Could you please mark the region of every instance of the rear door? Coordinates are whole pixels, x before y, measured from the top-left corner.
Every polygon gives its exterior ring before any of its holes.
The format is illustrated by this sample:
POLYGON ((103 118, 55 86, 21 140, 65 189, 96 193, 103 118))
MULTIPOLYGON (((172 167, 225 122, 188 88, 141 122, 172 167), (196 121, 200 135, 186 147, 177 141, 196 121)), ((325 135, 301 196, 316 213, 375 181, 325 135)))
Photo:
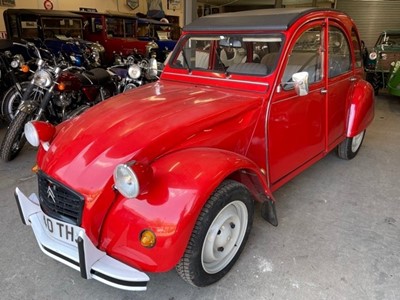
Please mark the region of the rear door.
POLYGON ((344 137, 346 129, 347 113, 347 102, 352 89, 353 83, 356 79, 353 75, 352 60, 350 48, 349 38, 339 24, 331 21, 330 20, 328 28, 328 85, 327 124, 328 134, 327 143, 328 149, 333 148, 344 137))

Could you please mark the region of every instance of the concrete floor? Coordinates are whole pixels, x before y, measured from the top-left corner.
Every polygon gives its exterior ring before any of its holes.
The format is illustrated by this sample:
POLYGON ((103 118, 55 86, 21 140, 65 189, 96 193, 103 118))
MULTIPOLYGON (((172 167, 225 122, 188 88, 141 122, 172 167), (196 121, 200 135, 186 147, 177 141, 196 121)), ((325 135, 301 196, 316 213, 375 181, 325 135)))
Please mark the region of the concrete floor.
MULTIPOLYGON (((42 254, 29 227, 22 226, 13 195, 14 187, 19 186, 26 194, 36 190, 36 177, 29 171, 35 160, 35 149, 27 147, 15 161, 8 163, 0 162, 0 227, 1 233, 0 256, 0 299, 7 299, 225 299, 400 299, 400 99, 383 95, 376 98, 376 114, 374 122, 368 130, 361 151, 353 161, 340 160, 332 153, 276 192, 279 226, 275 228, 264 221, 259 215, 259 206, 249 241, 240 259, 227 276, 215 285, 205 288, 195 288, 183 282, 174 270, 163 274, 150 274, 151 279, 147 292, 131 292, 121 291, 92 280, 87 281, 81 278, 78 272, 42 254)), ((5 128, 0 128, 0 139, 4 134, 5 128)))

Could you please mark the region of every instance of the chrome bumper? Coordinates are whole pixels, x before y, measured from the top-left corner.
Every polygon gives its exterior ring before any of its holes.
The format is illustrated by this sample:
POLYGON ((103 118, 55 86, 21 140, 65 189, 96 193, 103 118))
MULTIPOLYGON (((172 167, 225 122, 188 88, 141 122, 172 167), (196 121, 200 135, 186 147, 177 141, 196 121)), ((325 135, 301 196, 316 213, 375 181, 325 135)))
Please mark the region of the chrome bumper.
POLYGON ((146 274, 135 269, 109 256, 104 252, 96 248, 86 234, 84 229, 77 226, 72 226, 57 220, 58 224, 74 227, 74 238, 76 245, 63 242, 53 237, 46 228, 44 214, 41 210, 37 196, 33 194, 27 197, 16 187, 15 196, 22 221, 26 225, 31 226, 40 248, 45 254, 59 261, 80 272, 82 277, 86 279, 94 279, 116 288, 133 291, 143 291, 147 289, 147 283, 150 279, 146 274))

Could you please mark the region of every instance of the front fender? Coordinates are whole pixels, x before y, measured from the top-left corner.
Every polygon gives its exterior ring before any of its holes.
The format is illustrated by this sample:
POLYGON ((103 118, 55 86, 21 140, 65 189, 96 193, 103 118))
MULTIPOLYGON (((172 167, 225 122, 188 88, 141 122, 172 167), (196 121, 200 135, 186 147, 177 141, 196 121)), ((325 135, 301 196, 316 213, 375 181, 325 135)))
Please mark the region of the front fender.
POLYGON ((365 130, 372 121, 374 117, 374 94, 373 87, 366 80, 361 80, 356 83, 350 101, 347 130, 346 137, 352 137, 358 134, 362 131, 365 130))
POLYGON ((142 195, 135 199, 127 199, 119 195, 114 206, 109 213, 102 229, 101 247, 111 256, 143 271, 154 272, 169 271, 178 263, 184 252, 199 214, 203 206, 217 186, 226 178, 240 170, 246 170, 265 182, 264 177, 255 164, 248 159, 235 153, 223 150, 202 148, 197 148, 178 151, 163 157, 152 164, 153 176, 149 191, 146 195, 142 195), (152 248, 145 248, 140 245, 139 236, 144 229, 151 229, 156 235, 156 245, 152 248))

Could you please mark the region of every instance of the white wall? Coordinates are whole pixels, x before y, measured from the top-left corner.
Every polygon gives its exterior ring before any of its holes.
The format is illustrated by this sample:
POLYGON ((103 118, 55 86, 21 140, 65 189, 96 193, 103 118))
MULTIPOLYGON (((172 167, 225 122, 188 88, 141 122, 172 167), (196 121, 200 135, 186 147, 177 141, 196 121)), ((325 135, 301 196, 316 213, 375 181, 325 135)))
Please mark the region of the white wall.
MULTIPOLYGON (((86 1, 78 0, 50 0, 53 4, 53 9, 62 10, 79 10, 79 7, 92 8, 96 8, 100 12, 112 11, 117 12, 130 13, 134 14, 140 12, 145 14, 147 11, 147 0, 139 0, 139 7, 132 11, 126 4, 126 0, 84 0, 86 1)), ((44 9, 44 0, 15 0, 16 6, 14 7, 7 7, 1 6, 0 11, 1 15, 0 20, 0 38, 4 38, 5 28, 3 16, 4 10, 11 8, 23 8, 44 9)), ((167 9, 167 0, 162 0, 162 6, 166 15, 179 16, 181 28, 183 26, 184 18, 183 8, 184 6, 184 0, 181 1, 180 9, 175 10, 175 11, 167 9)))

